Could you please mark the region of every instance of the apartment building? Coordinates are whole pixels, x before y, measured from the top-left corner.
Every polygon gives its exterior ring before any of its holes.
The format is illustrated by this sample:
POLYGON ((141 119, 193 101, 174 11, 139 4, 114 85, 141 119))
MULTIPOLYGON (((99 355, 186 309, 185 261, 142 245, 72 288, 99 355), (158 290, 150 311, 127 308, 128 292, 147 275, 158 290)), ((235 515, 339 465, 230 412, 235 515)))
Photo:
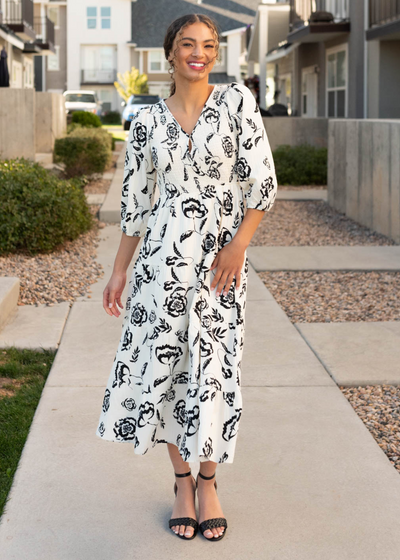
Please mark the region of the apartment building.
POLYGON ((55 53, 54 42, 54 25, 47 15, 47 9, 48 1, 18 0, 0 0, 0 50, 4 49, 7 54, 7 65, 10 79, 9 88, 35 88, 35 73, 36 57, 43 59, 55 53))
POLYGON ((251 39, 248 57, 259 65, 260 73, 266 78, 262 80, 264 90, 260 96, 262 106, 268 108, 275 92, 279 92, 278 101, 289 106, 291 114, 306 117, 359 118, 400 118, 400 3, 389 0, 291 0, 287 2, 267 2, 260 4, 251 39), (274 18, 280 22, 273 28, 274 18))

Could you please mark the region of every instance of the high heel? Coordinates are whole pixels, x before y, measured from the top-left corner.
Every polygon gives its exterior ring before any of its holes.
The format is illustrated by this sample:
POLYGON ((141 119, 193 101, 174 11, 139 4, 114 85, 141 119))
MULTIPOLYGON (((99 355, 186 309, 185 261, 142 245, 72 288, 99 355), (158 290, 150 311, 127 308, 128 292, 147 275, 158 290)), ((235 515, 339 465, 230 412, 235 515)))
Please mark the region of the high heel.
MULTIPOLYGON (((194 534, 190 537, 186 537, 176 532, 177 536, 185 540, 189 540, 193 539, 196 535, 198 530, 198 523, 195 519, 188 517, 183 517, 179 518, 173 518, 169 520, 169 526, 170 530, 173 526, 178 526, 182 525, 194 527, 194 534)), ((175 473, 175 477, 185 477, 191 475, 191 471, 183 474, 179 474, 175 473)), ((177 485, 175 481, 174 486, 174 493, 176 498, 177 492, 177 485)))
MULTIPOLYGON (((228 527, 226 518, 214 518, 203 521, 199 525, 199 529, 203 536, 206 530, 221 527, 225 527, 225 529, 221 535, 217 537, 210 537, 212 538, 204 537, 210 541, 216 541, 220 540, 225 536, 227 528, 228 527)), ((210 480, 215 477, 215 473, 209 477, 205 476, 199 472, 198 475, 205 480, 210 480)), ((217 491, 217 483, 218 482, 214 481, 215 490, 217 491)), ((198 479, 196 479, 196 490, 198 486, 198 479)))

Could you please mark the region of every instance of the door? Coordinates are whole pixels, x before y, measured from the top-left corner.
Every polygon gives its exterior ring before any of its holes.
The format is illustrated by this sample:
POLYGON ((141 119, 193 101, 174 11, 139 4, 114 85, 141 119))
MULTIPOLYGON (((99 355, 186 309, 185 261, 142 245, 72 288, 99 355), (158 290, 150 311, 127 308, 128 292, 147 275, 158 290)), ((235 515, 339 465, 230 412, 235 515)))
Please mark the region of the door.
POLYGON ((307 117, 317 117, 318 112, 317 107, 318 78, 318 74, 315 71, 315 66, 310 67, 302 69, 302 116, 307 117))

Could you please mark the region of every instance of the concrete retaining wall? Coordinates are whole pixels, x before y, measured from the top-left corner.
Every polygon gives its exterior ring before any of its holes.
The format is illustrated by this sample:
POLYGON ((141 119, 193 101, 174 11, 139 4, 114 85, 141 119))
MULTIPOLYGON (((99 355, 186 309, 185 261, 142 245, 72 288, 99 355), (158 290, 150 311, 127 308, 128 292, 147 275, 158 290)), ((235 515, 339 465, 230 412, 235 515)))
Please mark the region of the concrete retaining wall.
POLYGON ((35 156, 35 91, 31 89, 7 88, 0 88, 0 159, 23 157, 34 160, 35 156))
POLYGON ((330 119, 328 135, 328 203, 336 209, 358 222, 399 242, 400 236, 400 120, 348 119, 330 119))
POLYGON ((45 153, 53 151, 55 139, 66 134, 66 125, 65 98, 61 95, 57 93, 43 92, 36 92, 36 153, 45 153))
POLYGON ((304 144, 308 144, 317 147, 327 147, 328 143, 328 118, 279 117, 263 117, 264 124, 272 150, 275 150, 279 145, 286 144, 293 146, 304 144))
POLYGON ((35 153, 52 152, 55 138, 63 136, 66 130, 65 98, 59 93, 37 92, 33 89, 27 88, 0 88, 0 159, 23 157, 35 161, 35 153))

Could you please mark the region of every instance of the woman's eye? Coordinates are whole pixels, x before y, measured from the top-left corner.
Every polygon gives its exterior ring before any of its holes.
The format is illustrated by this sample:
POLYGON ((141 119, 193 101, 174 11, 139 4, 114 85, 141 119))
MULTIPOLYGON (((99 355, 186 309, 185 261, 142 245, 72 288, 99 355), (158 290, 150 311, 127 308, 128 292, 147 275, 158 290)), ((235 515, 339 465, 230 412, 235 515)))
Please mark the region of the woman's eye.
POLYGON ((192 44, 188 43, 184 43, 183 46, 192 46, 192 44))

